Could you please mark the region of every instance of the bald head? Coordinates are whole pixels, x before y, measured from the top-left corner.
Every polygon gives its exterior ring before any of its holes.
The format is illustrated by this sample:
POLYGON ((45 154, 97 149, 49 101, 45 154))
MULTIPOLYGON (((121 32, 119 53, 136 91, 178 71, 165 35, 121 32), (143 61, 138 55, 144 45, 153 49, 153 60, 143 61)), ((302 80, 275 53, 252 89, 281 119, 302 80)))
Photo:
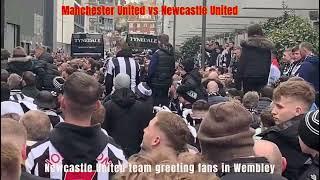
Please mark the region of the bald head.
POLYGON ((275 165, 275 172, 273 173, 280 175, 282 174, 282 162, 283 160, 282 155, 277 145, 272 142, 264 140, 257 140, 259 141, 255 141, 254 148, 253 148, 256 155, 256 156, 261 157, 265 157, 271 164, 275 165))
POLYGON ((218 79, 219 75, 218 75, 217 71, 213 71, 209 73, 208 78, 209 79, 218 79))
POLYGON ((11 141, 20 149, 21 149, 25 146, 27 137, 27 133, 26 130, 22 124, 21 124, 17 121, 10 118, 1 118, 1 139, 3 140, 7 140, 11 141))
POLYGON ((208 94, 209 93, 215 93, 219 91, 219 87, 217 83, 216 82, 212 80, 213 81, 208 82, 207 87, 208 94))
POLYGON ((36 110, 31 110, 26 113, 21 117, 21 121, 22 125, 26 128, 27 132, 27 139, 31 141, 40 141, 46 139, 49 135, 49 134, 51 127, 50 120, 48 116, 48 115, 43 112, 36 110))

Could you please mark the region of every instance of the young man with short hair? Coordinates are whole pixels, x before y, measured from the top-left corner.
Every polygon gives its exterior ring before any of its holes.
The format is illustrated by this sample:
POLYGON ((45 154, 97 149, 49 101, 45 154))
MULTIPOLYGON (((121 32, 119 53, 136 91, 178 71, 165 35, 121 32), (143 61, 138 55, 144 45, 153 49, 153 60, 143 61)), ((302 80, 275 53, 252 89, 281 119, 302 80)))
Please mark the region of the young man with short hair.
POLYGON ((142 150, 147 152, 154 151, 159 151, 166 150, 169 152, 168 156, 172 156, 176 157, 178 154, 187 150, 187 145, 189 130, 186 123, 182 119, 182 118, 175 114, 170 112, 160 111, 156 115, 149 123, 149 124, 144 130, 144 134, 142 144, 141 146, 142 150))
MULTIPOLYGON (((27 136, 27 132, 23 125, 17 121, 10 118, 1 118, 1 141, 4 142, 11 142, 17 149, 19 153, 20 159, 19 161, 16 160, 18 164, 19 170, 21 173, 20 179, 23 180, 43 180, 47 178, 38 177, 30 174, 26 171, 25 161, 26 157, 26 151, 27 147, 26 146, 27 136)), ((3 155, 1 151, 1 161, 3 155)), ((6 165, 1 164, 1 168, 2 167, 6 165)), ((1 176, 3 172, 1 170, 1 176)), ((15 172, 11 172, 9 173, 13 173, 15 172)), ((7 180, 11 180, 13 179, 9 179, 7 180)), ((2 176, 1 179, 3 179, 2 176)))
POLYGON ((299 70, 302 63, 302 58, 299 47, 297 46, 296 46, 292 48, 293 62, 288 74, 288 76, 297 76, 298 72, 298 70, 299 70))
POLYGON ((20 169, 22 158, 21 160, 21 155, 19 150, 12 142, 8 141, 3 141, 1 138, 1 180, 18 180, 20 179, 21 171, 21 167, 20 169))
POLYGON ((65 121, 56 125, 53 131, 51 131, 47 140, 36 144, 32 146, 27 158, 27 171, 33 174, 43 177, 47 177, 61 179, 72 179, 76 177, 81 178, 87 177, 94 178, 98 180, 111 178, 114 173, 99 171, 98 166, 109 164, 122 164, 126 162, 123 152, 112 140, 111 138, 101 131, 101 124, 91 125, 91 118, 94 111, 98 109, 101 105, 98 98, 102 95, 102 90, 100 85, 93 77, 81 72, 77 72, 70 75, 64 84, 64 92, 60 102, 65 121), (68 169, 77 166, 85 167, 80 173, 59 171, 62 167, 68 169), (89 168, 94 171, 90 172, 89 168), (48 172, 48 166, 50 167, 48 172))
POLYGON ((50 123, 50 119, 49 119, 48 115, 43 112, 36 110, 32 110, 27 112, 22 116, 20 121, 26 129, 27 131, 27 145, 30 146, 36 143, 36 142, 46 140, 44 139, 48 138, 50 131, 52 127, 50 123))
POLYGON ((289 179, 297 179, 299 172, 307 158, 307 156, 301 152, 298 139, 298 129, 299 123, 303 117, 304 113, 308 112, 315 98, 315 92, 312 86, 311 86, 305 81, 287 81, 280 84, 274 91, 273 97, 272 114, 275 120, 276 126, 270 128, 264 132, 259 135, 263 139, 268 140, 277 144, 280 150, 283 155, 287 160, 288 164, 287 168, 283 175, 289 179))

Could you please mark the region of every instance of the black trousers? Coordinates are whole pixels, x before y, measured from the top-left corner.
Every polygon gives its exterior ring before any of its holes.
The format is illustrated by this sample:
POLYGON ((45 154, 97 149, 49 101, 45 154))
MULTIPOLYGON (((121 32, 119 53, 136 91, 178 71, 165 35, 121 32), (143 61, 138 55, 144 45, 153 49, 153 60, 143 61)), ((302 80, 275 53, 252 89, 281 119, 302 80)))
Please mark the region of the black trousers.
POLYGON ((163 106, 163 105, 168 107, 169 105, 169 99, 168 94, 169 86, 167 87, 153 87, 152 90, 152 94, 154 102, 154 106, 159 106, 159 105, 163 106))

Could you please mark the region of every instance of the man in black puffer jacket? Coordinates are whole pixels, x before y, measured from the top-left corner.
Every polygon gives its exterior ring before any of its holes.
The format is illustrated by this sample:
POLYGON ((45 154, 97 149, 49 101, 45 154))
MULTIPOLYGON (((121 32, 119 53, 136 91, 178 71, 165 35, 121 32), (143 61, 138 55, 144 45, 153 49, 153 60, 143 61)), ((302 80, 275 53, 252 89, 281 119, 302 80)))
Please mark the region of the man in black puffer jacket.
POLYGON ((167 106, 169 105, 168 91, 172 83, 172 76, 174 75, 175 71, 175 64, 174 53, 173 48, 171 44, 169 44, 169 36, 164 34, 160 34, 158 38, 159 45, 159 49, 152 55, 148 70, 148 84, 151 88, 153 93, 154 103, 155 106, 158 106, 159 104, 167 106))
POLYGON ((105 119, 102 126, 108 133, 123 149, 125 156, 129 157, 134 154, 139 152, 143 137, 143 131, 153 116, 152 108, 150 109, 146 109, 142 102, 138 101, 134 93, 130 88, 130 79, 129 75, 123 73, 119 73, 115 78, 114 82, 115 90, 111 96, 111 100, 107 101, 104 105, 106 110, 105 119))
POLYGON ((180 86, 179 85, 179 89, 185 92, 192 90, 192 91, 196 92, 197 96, 195 99, 202 99, 207 101, 206 91, 202 84, 201 83, 201 75, 198 70, 194 68, 194 63, 193 59, 186 59, 182 61, 178 68, 183 78, 183 79, 180 86))
POLYGON ((47 53, 43 47, 36 47, 35 50, 35 55, 37 59, 33 61, 33 70, 32 70, 37 76, 37 88, 40 90, 45 90, 52 91, 54 90, 53 81, 54 78, 60 75, 57 66, 53 64, 53 57, 48 53, 47 53))
POLYGON ((242 51, 239 63, 238 73, 240 80, 243 84, 243 89, 244 93, 251 91, 255 91, 259 92, 261 88, 267 85, 271 64, 271 52, 274 46, 272 42, 263 37, 262 29, 258 24, 248 27, 248 37, 249 37, 247 41, 242 41, 241 43, 242 51))

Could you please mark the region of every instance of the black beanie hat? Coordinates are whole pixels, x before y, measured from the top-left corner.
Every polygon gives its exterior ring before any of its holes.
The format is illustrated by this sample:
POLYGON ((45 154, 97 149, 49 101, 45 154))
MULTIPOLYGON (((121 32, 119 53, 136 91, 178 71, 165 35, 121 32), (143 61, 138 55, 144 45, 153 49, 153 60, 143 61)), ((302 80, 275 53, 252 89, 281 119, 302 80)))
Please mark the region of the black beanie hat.
POLYGON ((187 90, 187 91, 183 88, 180 86, 179 85, 176 91, 178 95, 184 98, 184 99, 192 104, 199 99, 197 92, 196 92, 193 90, 187 90))
POLYGON ((304 119, 300 122, 299 129, 299 134, 300 138, 304 143, 306 145, 311 148, 315 150, 319 150, 319 110, 315 110, 317 111, 312 111, 307 113, 304 117, 304 119))
POLYGON ((189 72, 193 70, 194 68, 194 62, 192 58, 188 58, 183 60, 182 60, 181 64, 183 67, 182 68, 187 72, 189 72))

